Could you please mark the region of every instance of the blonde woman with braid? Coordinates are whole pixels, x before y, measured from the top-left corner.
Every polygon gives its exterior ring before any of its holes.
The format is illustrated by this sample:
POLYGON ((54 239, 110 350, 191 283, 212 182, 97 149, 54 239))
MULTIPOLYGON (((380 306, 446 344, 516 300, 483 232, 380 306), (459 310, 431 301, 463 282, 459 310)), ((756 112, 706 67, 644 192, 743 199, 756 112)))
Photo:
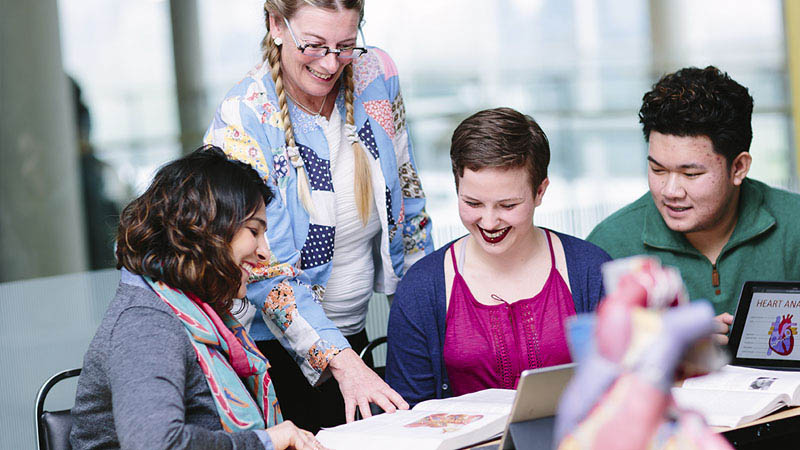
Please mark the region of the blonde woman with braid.
POLYGON ((257 269, 246 296, 259 312, 248 330, 273 365, 270 373, 285 417, 309 431, 353 420, 356 408, 369 417, 369 402, 389 412, 409 405, 356 355, 368 343, 365 328, 367 305, 374 291, 391 295, 406 269, 432 250, 430 221, 424 209, 425 201, 412 156, 396 68, 388 54, 374 47, 365 48, 360 30, 364 7, 363 0, 267 0, 264 5, 267 33, 262 42, 263 63, 255 67, 223 100, 206 135, 206 142, 222 147, 229 156, 251 164, 279 195, 265 210, 269 226, 266 235, 272 254, 270 262, 257 269))

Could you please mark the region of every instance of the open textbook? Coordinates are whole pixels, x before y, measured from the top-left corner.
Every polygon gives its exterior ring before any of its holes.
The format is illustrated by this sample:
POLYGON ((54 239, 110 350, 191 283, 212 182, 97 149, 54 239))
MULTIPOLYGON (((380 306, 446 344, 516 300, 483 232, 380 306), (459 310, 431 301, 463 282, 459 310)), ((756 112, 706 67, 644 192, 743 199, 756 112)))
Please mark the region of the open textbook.
POLYGON ((677 404, 682 408, 695 410, 702 414, 710 426, 736 427, 765 416, 785 406, 800 405, 800 372, 792 372, 755 369, 728 365, 719 371, 705 376, 686 380, 681 388, 673 388, 672 392, 677 404))
POLYGON ((428 400, 420 403, 410 410, 380 415, 336 427, 321 430, 317 435, 318 440, 331 449, 340 450, 373 448, 383 450, 403 449, 426 450, 440 450, 457 449, 500 436, 504 430, 514 399, 515 391, 503 389, 488 389, 477 392, 447 399, 428 400))

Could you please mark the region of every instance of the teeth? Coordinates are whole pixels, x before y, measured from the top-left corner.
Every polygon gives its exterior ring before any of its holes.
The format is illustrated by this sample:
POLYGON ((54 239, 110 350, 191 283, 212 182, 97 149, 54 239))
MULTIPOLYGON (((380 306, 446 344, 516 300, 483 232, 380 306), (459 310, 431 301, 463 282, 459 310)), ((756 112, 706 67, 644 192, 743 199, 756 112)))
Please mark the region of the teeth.
POLYGON ((244 262, 239 266, 243 269, 249 274, 252 274, 253 270, 255 267, 256 266, 248 262, 244 262))
POLYGON ((312 69, 313 68, 307 67, 310 72, 314 75, 318 77, 326 80, 331 78, 332 75, 330 74, 323 74, 312 69))
POLYGON ((503 232, 506 230, 504 229, 501 230, 493 233, 491 233, 486 230, 484 230, 484 233, 487 237, 492 238, 496 238, 503 234, 503 232))

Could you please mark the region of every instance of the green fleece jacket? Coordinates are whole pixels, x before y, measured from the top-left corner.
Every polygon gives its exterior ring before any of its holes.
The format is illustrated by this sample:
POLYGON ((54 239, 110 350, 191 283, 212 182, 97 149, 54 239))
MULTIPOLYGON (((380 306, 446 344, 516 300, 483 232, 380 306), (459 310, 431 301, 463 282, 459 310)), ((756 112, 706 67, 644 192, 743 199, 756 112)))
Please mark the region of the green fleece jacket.
POLYGON ((745 179, 740 192, 739 216, 733 233, 714 264, 689 243, 683 234, 669 229, 659 213, 649 192, 611 215, 596 226, 586 239, 605 250, 614 259, 643 254, 658 256, 664 265, 677 267, 680 271, 691 299, 706 299, 712 302, 717 313, 734 313, 743 283, 749 280, 800 280, 800 195, 773 188, 757 180, 745 179))

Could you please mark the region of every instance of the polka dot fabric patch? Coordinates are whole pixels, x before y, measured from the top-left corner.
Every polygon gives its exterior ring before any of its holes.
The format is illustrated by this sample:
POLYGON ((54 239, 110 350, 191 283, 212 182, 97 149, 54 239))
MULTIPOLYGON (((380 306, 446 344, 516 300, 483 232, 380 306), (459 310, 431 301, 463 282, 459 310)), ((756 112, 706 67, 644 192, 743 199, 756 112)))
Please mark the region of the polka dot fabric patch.
POLYGON ((303 269, 308 269, 328 263, 332 260, 334 244, 334 238, 335 232, 334 227, 314 224, 310 224, 306 241, 301 251, 301 264, 303 269))
POLYGON ((395 135, 395 128, 393 120, 392 104, 387 100, 375 100, 373 101, 368 101, 364 102, 364 107, 367 114, 381 125, 389 137, 393 139, 395 135))
POLYGON ((397 229, 396 223, 392 211, 392 203, 391 192, 388 187, 385 190, 385 194, 387 213, 387 219, 389 231, 389 236, 390 240, 392 240, 397 229))
POLYGON ((310 183, 311 189, 321 191, 333 191, 333 187, 331 179, 330 166, 330 161, 319 158, 315 152, 308 147, 298 144, 298 149, 303 160, 310 183))
POLYGON ((376 161, 379 157, 377 146, 374 135, 372 129, 370 125, 369 119, 367 119, 358 134, 361 141, 376 161))

